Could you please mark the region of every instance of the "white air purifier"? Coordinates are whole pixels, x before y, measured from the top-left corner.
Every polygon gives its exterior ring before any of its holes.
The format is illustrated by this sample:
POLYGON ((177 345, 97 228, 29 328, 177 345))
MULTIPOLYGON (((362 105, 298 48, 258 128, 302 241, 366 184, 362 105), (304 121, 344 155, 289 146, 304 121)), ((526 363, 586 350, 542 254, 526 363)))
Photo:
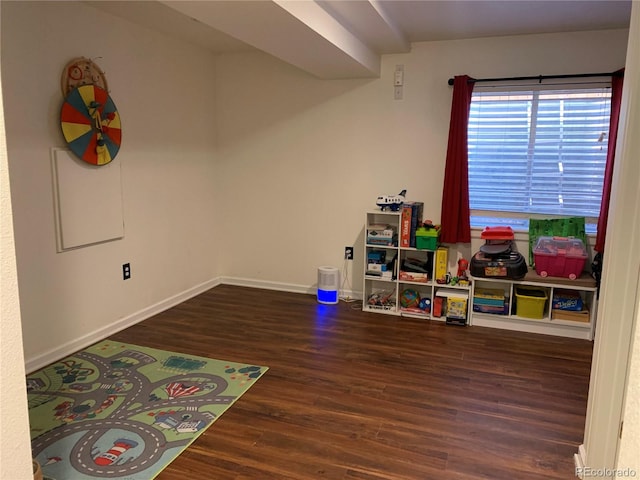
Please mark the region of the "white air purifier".
POLYGON ((337 304, 339 300, 339 292, 340 274, 338 268, 327 266, 322 266, 318 268, 318 276, 317 299, 319 303, 326 304, 337 304))

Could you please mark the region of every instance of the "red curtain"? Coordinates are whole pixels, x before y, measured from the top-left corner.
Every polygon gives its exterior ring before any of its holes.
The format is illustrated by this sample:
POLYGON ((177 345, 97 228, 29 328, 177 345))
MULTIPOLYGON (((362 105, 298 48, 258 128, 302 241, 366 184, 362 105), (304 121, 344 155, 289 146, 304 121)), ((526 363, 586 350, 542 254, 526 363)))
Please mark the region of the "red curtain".
POLYGON ((622 69, 612 74, 611 110, 607 158, 604 177, 603 192, 600 213, 597 226, 597 230, 596 243, 594 248, 596 252, 604 253, 606 232, 610 199, 616 146, 617 140, 619 116, 620 114, 624 69, 622 69))
POLYGON ((440 242, 445 243, 470 243, 471 239, 470 226, 470 216, 468 182, 468 156, 467 133, 471 100, 474 83, 472 79, 466 75, 454 76, 453 95, 444 182, 442 200, 440 242))

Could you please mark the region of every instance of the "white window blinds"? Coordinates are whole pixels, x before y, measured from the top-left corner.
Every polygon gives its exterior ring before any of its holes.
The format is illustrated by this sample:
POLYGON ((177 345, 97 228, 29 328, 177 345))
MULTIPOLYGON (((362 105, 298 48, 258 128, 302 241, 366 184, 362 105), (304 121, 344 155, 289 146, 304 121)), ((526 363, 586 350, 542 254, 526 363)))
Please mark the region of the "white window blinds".
POLYGON ((470 207, 474 215, 492 212, 512 212, 521 216, 540 215, 565 215, 595 217, 599 215, 607 151, 610 108, 610 89, 604 88, 574 89, 568 90, 564 87, 556 90, 484 91, 473 92, 468 131, 470 207))

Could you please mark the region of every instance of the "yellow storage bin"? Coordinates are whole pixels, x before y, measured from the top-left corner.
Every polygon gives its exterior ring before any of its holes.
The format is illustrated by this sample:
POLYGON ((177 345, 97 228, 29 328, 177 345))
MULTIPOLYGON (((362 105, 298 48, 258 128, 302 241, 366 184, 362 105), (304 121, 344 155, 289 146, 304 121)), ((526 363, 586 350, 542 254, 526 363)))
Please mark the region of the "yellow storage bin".
POLYGON ((545 308, 548 296, 547 290, 541 288, 529 287, 515 287, 516 305, 516 315, 527 318, 538 319, 544 318, 545 308))

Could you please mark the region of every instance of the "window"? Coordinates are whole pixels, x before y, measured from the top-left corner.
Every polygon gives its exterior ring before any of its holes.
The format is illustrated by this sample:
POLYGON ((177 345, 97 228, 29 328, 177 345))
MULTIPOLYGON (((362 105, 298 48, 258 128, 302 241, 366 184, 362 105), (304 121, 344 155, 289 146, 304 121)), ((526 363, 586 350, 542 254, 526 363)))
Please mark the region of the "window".
POLYGON ((488 217, 505 217, 500 223, 527 229, 528 217, 575 216, 587 216, 587 223, 595 222, 599 214, 607 152, 610 109, 610 87, 568 89, 536 89, 504 91, 481 91, 477 86, 472 98, 468 131, 469 165, 469 190, 472 226, 487 226, 488 217))

